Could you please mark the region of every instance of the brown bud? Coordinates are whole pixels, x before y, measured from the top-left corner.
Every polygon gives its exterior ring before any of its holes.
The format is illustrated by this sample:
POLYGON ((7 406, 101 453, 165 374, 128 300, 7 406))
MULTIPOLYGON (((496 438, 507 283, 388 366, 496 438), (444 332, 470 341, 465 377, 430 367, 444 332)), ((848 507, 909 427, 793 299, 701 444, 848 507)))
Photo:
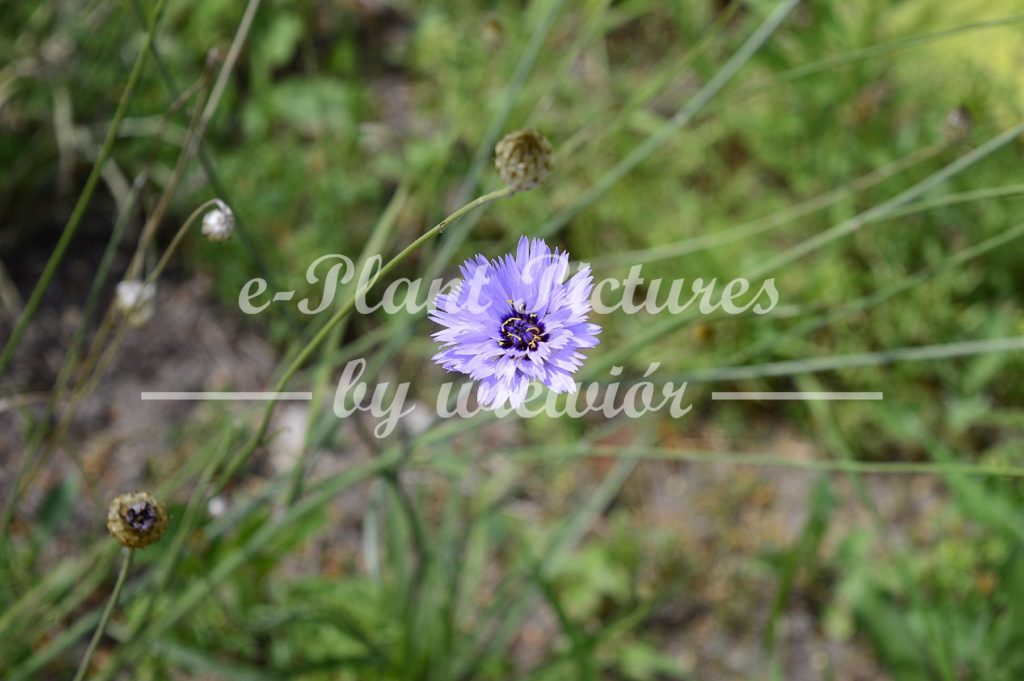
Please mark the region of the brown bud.
POLYGON ((107 526, 112 536, 122 545, 131 548, 142 548, 152 544, 159 540, 167 526, 167 516, 163 507, 148 492, 134 492, 116 497, 111 503, 108 511, 107 526))
POLYGON ((507 135, 498 142, 495 148, 495 165, 502 179, 514 192, 525 191, 538 186, 547 176, 551 168, 551 145, 542 134, 535 130, 520 130, 507 135))
POLYGON ((707 323, 701 322, 694 325, 691 332, 693 340, 698 344, 704 346, 710 345, 714 342, 716 335, 716 331, 715 327, 707 323))

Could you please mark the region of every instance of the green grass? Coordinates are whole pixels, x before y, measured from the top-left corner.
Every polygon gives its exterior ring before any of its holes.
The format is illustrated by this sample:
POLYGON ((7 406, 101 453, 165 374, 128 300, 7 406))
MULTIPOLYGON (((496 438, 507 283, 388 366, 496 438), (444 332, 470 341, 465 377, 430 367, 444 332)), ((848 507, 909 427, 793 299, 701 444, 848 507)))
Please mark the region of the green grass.
MULTIPOLYGON (((172 282, 208 275, 224 315, 236 314, 239 289, 255 275, 317 300, 304 272, 323 253, 400 256, 386 278, 452 276, 465 256, 501 254, 522 234, 545 236, 607 278, 643 262, 644 278, 775 278, 781 305, 772 315, 610 315, 582 376, 605 382, 615 364, 631 382, 657 361, 657 381, 688 379, 693 411, 684 419, 455 419, 377 442, 316 408, 307 415, 304 451, 292 468, 270 474, 251 463, 274 433, 267 411, 201 404, 186 421, 169 422, 142 485, 165 499, 172 516, 167 538, 137 556, 87 678, 364 679, 731 679, 720 655, 667 612, 695 612, 756 651, 756 678, 784 679, 799 649, 787 634, 794 612, 809 611, 817 640, 853 647, 891 679, 1016 679, 1024 675, 1023 384, 1024 286, 1019 249, 1022 182, 1021 18, 1011 2, 816 3, 562 0, 343 4, 260 3, 247 37, 238 32, 245 4, 169 2, 160 22, 154 3, 13 3, 0 20, 0 254, 27 297, 21 324, 3 327, 2 397, 42 391, 45 403, 0 412, 17 441, 4 467, 4 532, 0 563, 0 676, 7 679, 72 677, 116 579, 118 549, 102 529, 102 513, 83 525, 80 512, 120 492, 80 465, 74 421, 132 332, 104 309, 125 250, 152 269, 194 208, 216 196, 230 203, 240 223, 228 244, 207 243, 192 228, 169 258, 172 282), (61 352, 53 385, 22 385, 15 378, 39 311, 71 306, 52 291, 79 244, 107 248, 76 343, 61 352), (462 214, 460 207, 501 187, 491 167, 492 144, 507 130, 528 126, 542 129, 555 146, 555 170, 542 187, 462 214), (670 522, 652 511, 661 479, 718 469, 736 476, 720 505, 681 507, 670 522), (885 402, 754 405, 710 402, 710 390, 885 390, 885 402), (757 485, 783 487, 802 484, 787 538, 744 536, 757 485), (914 494, 928 480, 929 517, 892 523, 882 489, 914 494), (973 129, 950 136, 946 116, 959 105, 972 111, 973 129), (317 469, 324 452, 367 451, 341 468, 317 469), (231 500, 228 513, 214 518, 204 509, 217 494, 231 500), (136 211, 160 229, 153 243, 139 233, 136 211), (726 573, 732 581, 725 599, 707 586, 726 573), (434 239, 429 228, 457 211, 459 218, 434 239), (71 138, 63 127, 61 101, 70 102, 71 138), (694 540, 697 526, 717 528, 709 541, 694 540), (48 268, 15 257, 42 252, 48 268), (793 441, 809 444, 811 457, 794 454, 793 441), (43 484, 51 464, 67 474, 43 484), (236 65, 223 60, 245 38, 236 65), (203 137, 194 157, 183 139, 203 137)), ((316 405, 330 405, 339 369, 354 356, 368 358, 367 380, 410 381, 416 398, 433 405, 441 381, 425 315, 350 315, 351 285, 328 316, 310 317, 283 303, 243 323, 267 340, 277 359, 271 386, 316 392, 316 405)), ((823 649, 822 678, 848 679, 853 672, 823 649)))

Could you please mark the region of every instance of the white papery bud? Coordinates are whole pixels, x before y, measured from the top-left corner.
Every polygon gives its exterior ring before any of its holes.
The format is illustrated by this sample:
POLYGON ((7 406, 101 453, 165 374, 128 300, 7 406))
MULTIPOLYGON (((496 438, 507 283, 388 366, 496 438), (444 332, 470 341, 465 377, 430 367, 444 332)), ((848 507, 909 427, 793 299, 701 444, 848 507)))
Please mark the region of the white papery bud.
POLYGON ((118 283, 116 290, 116 308, 125 315, 129 323, 133 326, 140 326, 144 324, 152 317, 155 307, 155 301, 156 287, 154 283, 146 284, 138 280, 126 280, 118 283))
POLYGON ((216 207, 211 210, 203 217, 202 228, 202 234, 207 237, 210 241, 217 242, 221 242, 227 240, 233 234, 235 222, 232 210, 222 201, 218 199, 216 202, 216 207))

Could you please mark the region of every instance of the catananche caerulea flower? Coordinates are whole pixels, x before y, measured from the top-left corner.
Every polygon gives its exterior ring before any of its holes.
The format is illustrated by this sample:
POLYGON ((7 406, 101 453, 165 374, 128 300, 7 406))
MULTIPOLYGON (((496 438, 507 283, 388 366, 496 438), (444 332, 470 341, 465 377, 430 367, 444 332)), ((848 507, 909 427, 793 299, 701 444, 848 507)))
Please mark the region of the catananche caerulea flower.
POLYGON ((537 380, 556 392, 575 392, 576 386, 573 375, 585 359, 580 350, 597 346, 600 327, 587 321, 593 279, 589 267, 583 267, 566 281, 570 260, 566 252, 554 251, 542 240, 522 237, 515 253, 490 261, 480 255, 465 262, 460 269, 463 276, 450 293, 438 295, 431 319, 444 327, 432 335, 443 347, 432 359, 448 370, 463 373, 478 381, 478 400, 483 406, 502 407, 507 401, 514 409, 524 402, 530 382, 537 380))

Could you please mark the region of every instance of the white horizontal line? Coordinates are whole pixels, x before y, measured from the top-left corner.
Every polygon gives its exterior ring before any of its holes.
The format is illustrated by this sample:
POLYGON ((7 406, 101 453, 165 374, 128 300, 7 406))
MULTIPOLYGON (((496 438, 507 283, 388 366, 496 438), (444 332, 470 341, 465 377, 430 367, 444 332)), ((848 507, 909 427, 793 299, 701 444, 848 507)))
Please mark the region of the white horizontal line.
POLYGON ((312 397, 312 392, 218 392, 214 391, 186 392, 163 392, 155 391, 149 392, 143 391, 140 398, 144 401, 193 401, 216 400, 228 401, 235 400, 241 401, 252 400, 260 400, 264 401, 277 400, 311 401, 312 397))
POLYGON ((867 400, 883 400, 883 392, 821 392, 805 391, 783 392, 740 392, 714 391, 712 395, 712 400, 801 400, 816 401, 867 400))

